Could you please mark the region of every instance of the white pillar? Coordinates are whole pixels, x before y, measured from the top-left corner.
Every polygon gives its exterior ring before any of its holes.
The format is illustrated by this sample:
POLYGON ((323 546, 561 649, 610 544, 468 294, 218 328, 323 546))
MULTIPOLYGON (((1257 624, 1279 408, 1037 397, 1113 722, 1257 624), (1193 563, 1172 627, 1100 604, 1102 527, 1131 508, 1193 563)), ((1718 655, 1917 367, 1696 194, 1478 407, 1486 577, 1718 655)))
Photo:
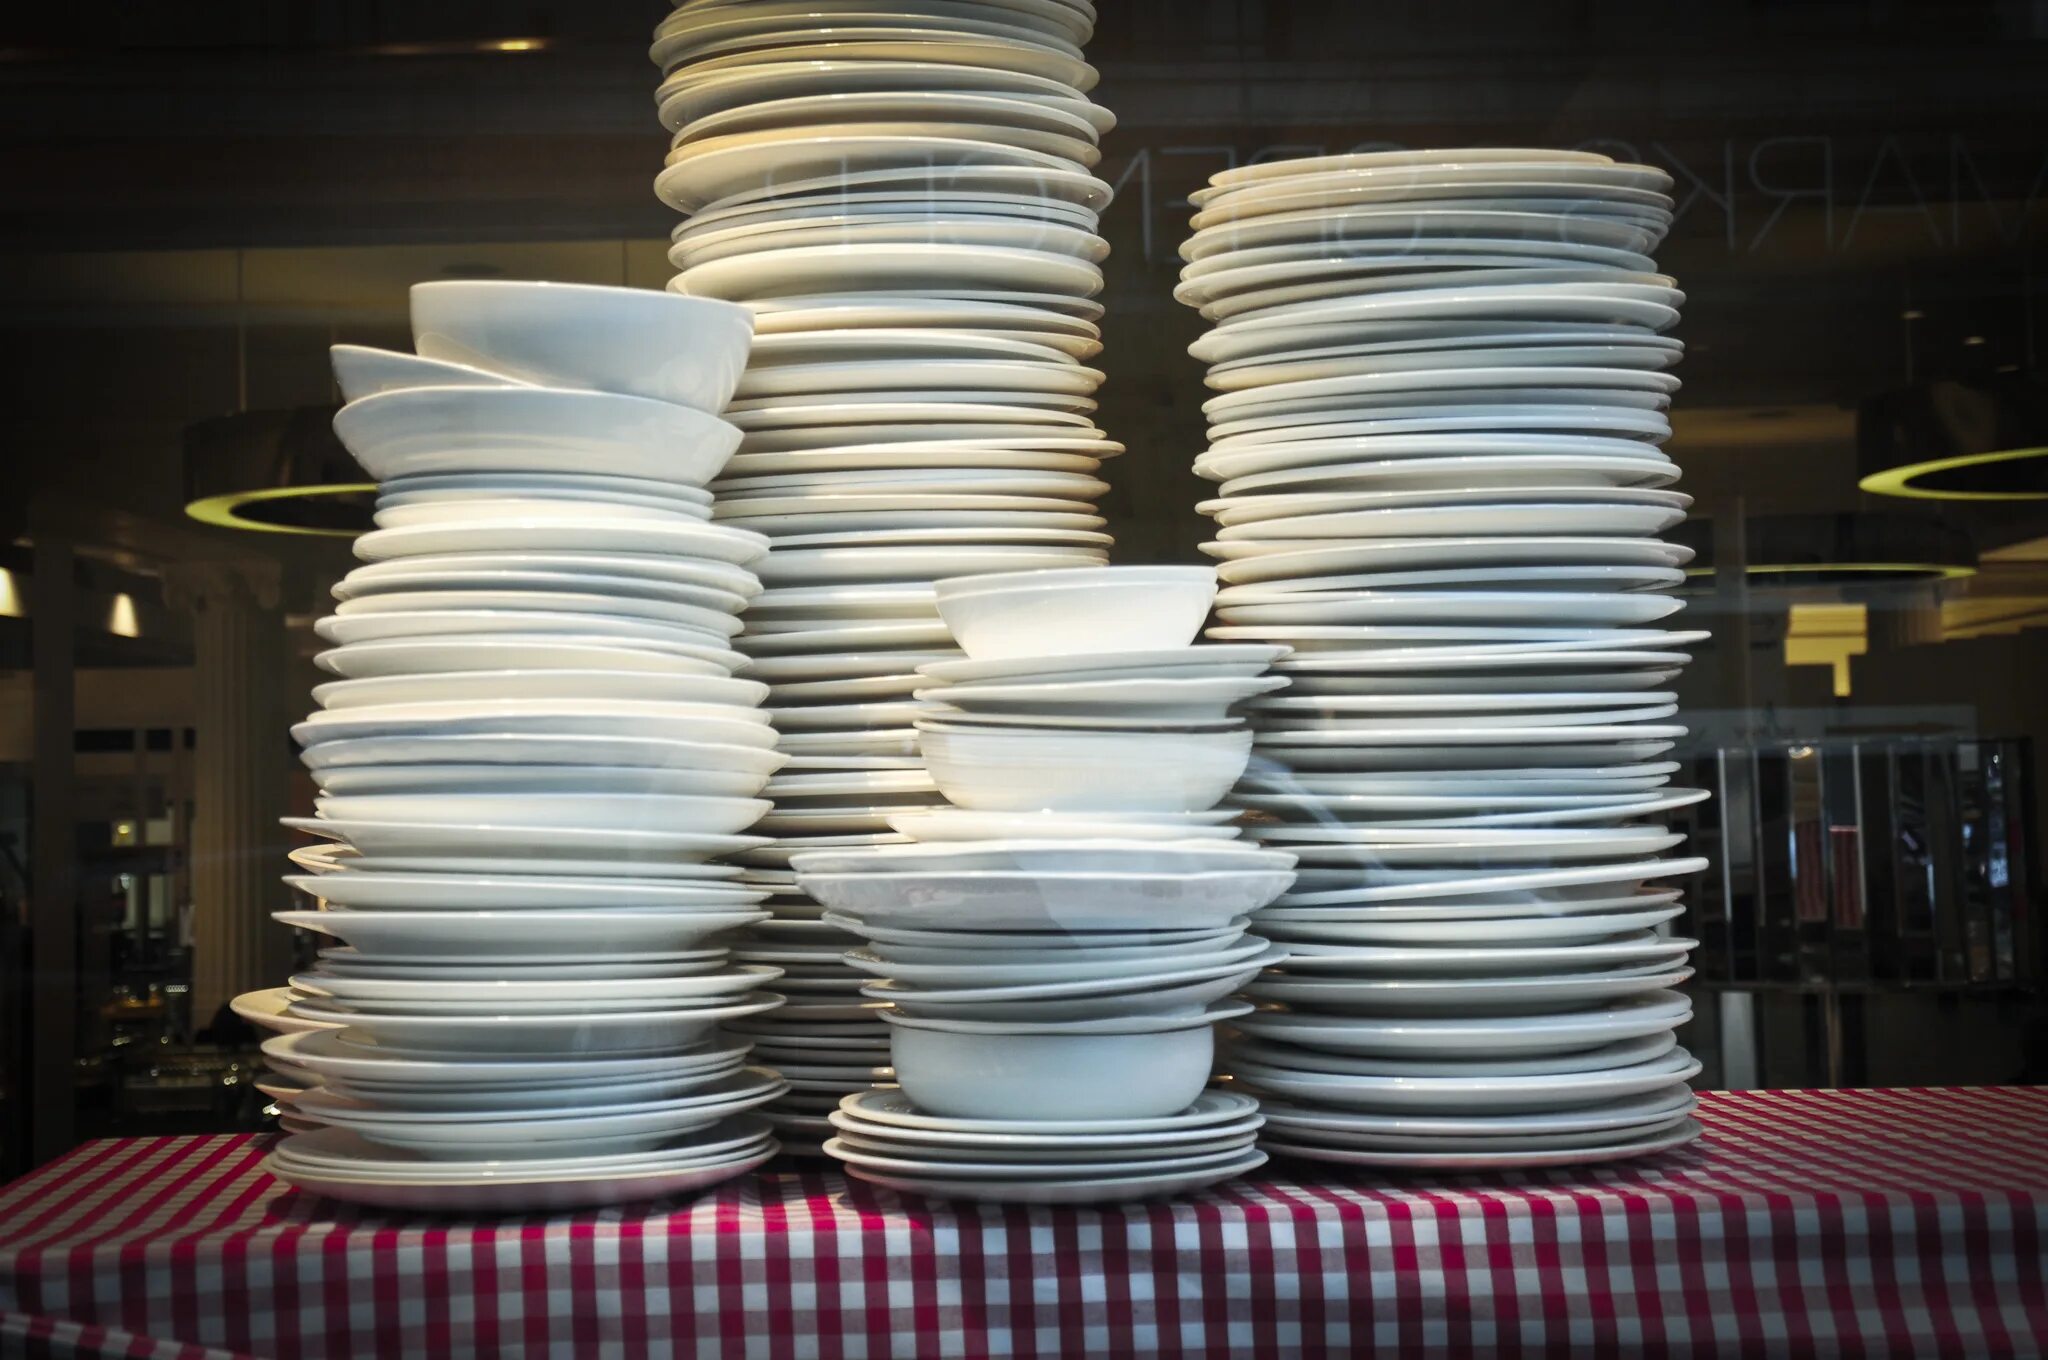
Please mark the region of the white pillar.
POLYGON ((197 704, 193 757, 194 803, 189 843, 192 893, 192 1025, 205 1028, 223 1003, 242 992, 283 983, 291 961, 290 933, 268 918, 282 904, 285 836, 276 821, 286 810, 289 752, 284 634, 278 567, 260 561, 182 564, 166 575, 167 596, 193 613, 197 704))

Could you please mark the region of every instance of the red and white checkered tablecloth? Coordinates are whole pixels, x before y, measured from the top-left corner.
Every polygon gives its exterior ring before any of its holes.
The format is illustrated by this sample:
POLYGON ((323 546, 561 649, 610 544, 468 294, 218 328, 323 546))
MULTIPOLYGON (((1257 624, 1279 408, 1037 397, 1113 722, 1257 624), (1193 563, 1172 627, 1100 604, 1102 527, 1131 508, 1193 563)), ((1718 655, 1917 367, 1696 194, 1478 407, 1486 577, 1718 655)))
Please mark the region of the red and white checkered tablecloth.
POLYGON ((2043 1249, 2048 1226, 2048 1088, 1716 1093, 1702 1099, 1706 1137, 1685 1151, 1615 1168, 1533 1174, 1379 1177, 1276 1162, 1252 1178, 1185 1200, 1095 1209, 1007 1208, 918 1201, 803 1167, 742 1178, 684 1203, 472 1222, 370 1214, 294 1192, 257 1170, 267 1137, 146 1138, 93 1142, 0 1192, 0 1355, 432 1355, 960 1357, 1072 1354, 1240 1357, 1363 1353, 1790 1354, 2037 1355, 2048 1345, 2043 1249))

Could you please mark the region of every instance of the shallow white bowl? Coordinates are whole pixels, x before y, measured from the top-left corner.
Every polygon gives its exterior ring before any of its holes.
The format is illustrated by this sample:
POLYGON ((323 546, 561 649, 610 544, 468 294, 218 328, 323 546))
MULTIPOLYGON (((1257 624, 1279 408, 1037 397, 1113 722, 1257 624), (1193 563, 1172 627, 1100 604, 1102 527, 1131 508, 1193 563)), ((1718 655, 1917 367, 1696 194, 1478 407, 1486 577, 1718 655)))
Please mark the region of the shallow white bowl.
POLYGON ((464 364, 428 358, 397 351, 352 344, 330 345, 330 357, 335 379, 346 403, 383 391, 426 386, 470 386, 495 387, 523 385, 517 380, 464 364))
POLYGON ((1112 1120, 1169 1116, 1189 1106, 1206 1086, 1214 1056, 1214 1027, 1210 1015, 1119 1022, 1019 1023, 916 1020, 889 1011, 892 1064, 904 1093, 924 1111, 953 1117, 1016 1120, 1022 1127, 1043 1120, 1112 1120))
POLYGON ((1212 809, 1224 798, 1245 769, 1253 739, 1248 729, 1204 732, 1158 732, 1027 728, 976 730, 919 723, 918 744, 942 793, 956 806, 985 811, 1119 812, 1188 813, 1212 809))
POLYGON ((736 304, 651 290, 525 281, 454 280, 415 284, 410 293, 415 346, 422 356, 471 365, 518 380, 639 395, 716 414, 730 399, 745 366, 753 329, 752 313, 736 304))
POLYGON ((976 661, 1189 646, 1209 612, 1217 587, 1213 569, 1205 567, 1104 567, 997 573, 940 580, 935 587, 940 615, 970 658, 976 661))
POLYGON ((348 403, 334 417, 334 432, 358 463, 380 482, 404 476, 485 472, 587 474, 647 477, 699 488, 718 473, 739 443, 740 431, 712 415, 630 395, 556 388, 448 386, 387 390, 348 403))

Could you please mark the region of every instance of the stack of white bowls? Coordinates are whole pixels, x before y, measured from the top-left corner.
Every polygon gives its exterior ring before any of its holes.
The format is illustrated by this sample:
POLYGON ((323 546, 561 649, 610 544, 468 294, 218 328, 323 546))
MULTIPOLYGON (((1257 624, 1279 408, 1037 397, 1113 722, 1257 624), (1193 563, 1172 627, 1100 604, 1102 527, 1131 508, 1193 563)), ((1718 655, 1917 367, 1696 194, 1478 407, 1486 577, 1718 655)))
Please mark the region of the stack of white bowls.
POLYGON ((1080 53, 1095 17, 1086 0, 921 0, 908 6, 691 0, 658 25, 651 55, 664 74, 656 103, 674 144, 655 191, 688 218, 673 231, 671 291, 743 303, 759 334, 727 416, 745 439, 713 489, 717 522, 766 535, 775 545, 736 647, 752 657, 789 764, 764 792, 776 809, 758 828, 777 842, 742 856, 776 918, 742 946, 742 957, 785 967, 790 1005, 748 1027, 764 1054, 787 1066, 794 1090, 769 1111, 791 1150, 817 1150, 839 1097, 886 1077, 887 1035, 840 956, 851 941, 796 886, 787 861, 800 850, 902 842, 886 816, 939 801, 910 728, 917 666, 959 655, 933 607, 932 580, 968 572, 1101 563, 1110 540, 1096 511, 1101 460, 1122 451, 1093 425, 1104 243, 1096 226, 1111 189, 1090 171, 1113 117, 1084 96, 1096 79, 1080 53))
POLYGON ((886 1005, 897 1090, 851 1094, 830 1118, 840 1135, 824 1145, 854 1175, 895 1189, 972 1199, 1080 1203, 1174 1193, 1219 1181, 1258 1166, 1256 1102, 1238 1093, 1204 1094, 1214 1054, 1214 1023, 1248 1009, 1224 1000, 1280 953, 1247 931, 1248 915, 1291 884, 1293 855, 1238 841, 1231 810, 1219 808, 1250 756, 1250 731, 1233 706, 1285 683, 1264 673, 1276 646, 1191 646, 1216 590, 1209 568, 1102 568, 985 575, 939 582, 937 606, 968 659, 926 664, 917 737, 947 805, 889 817, 908 844, 805 851, 793 859, 802 888, 829 909, 825 919, 868 941, 847 960, 874 978, 865 995, 886 1005))
POLYGON ((334 358, 346 397, 336 433, 380 485, 375 522, 318 633, 335 646, 317 659, 339 678, 314 690, 321 710, 294 729, 320 788, 316 817, 286 820, 329 844, 293 856, 309 873, 288 879, 317 903, 277 918, 339 941, 289 987, 249 1005, 285 1032, 265 1045, 281 1072, 307 1086, 289 1098, 297 1132, 276 1147, 269 1167, 294 1185, 342 1198, 406 1208, 517 1209, 611 1202, 688 1190, 760 1165, 777 1147, 767 1123, 749 1114, 785 1087, 718 1026, 772 1009, 777 968, 732 960, 724 933, 763 920, 762 895, 718 858, 766 843, 743 833, 770 805, 758 795, 781 761, 760 703, 767 686, 731 675, 746 662, 729 647, 768 544, 758 535, 708 523, 705 489, 739 439, 716 415, 743 367, 750 325, 744 309, 656 292, 540 284, 423 284, 412 292, 416 356, 340 347, 334 358))
POLYGON ((1290 957, 1248 990, 1260 1004, 1225 1065, 1239 1083, 1269 1096, 1266 1147, 1304 1157, 1377 1166, 1492 1167, 1609 1159, 1655 1152, 1693 1137, 1687 1079, 1700 1069, 1671 1035, 1690 1010, 1677 992, 1690 942, 1667 935, 1677 893, 1655 885, 1702 867, 1656 818, 1706 795, 1668 787, 1678 726, 1670 683, 1699 635, 1669 629, 1687 551, 1657 538, 1686 514, 1665 439, 1680 294, 1649 257, 1672 217, 1664 172, 1583 153, 1487 150, 1356 155, 1263 164, 1220 173, 1199 195, 1179 296, 1217 324, 1192 349, 1209 364, 1211 445, 1195 467, 1222 487, 1202 508, 1219 522, 1218 639, 1288 644, 1288 693, 1252 701, 1260 756, 1240 801, 1269 817, 1257 837, 1300 856, 1298 884, 1255 921, 1290 957))

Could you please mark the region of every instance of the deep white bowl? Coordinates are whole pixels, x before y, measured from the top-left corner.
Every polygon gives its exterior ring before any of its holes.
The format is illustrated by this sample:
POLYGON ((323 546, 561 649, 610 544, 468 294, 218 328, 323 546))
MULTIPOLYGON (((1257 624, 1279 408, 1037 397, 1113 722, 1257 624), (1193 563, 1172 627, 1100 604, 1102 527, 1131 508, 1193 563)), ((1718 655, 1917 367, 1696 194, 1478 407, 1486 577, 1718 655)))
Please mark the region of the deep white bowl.
POLYGON ((919 747, 941 792, 955 806, 986 811, 1110 812, 1191 813, 1213 808, 1226 796, 1246 767, 1253 744, 1249 729, 1198 732, 1017 728, 972 730, 955 726, 919 723, 919 747))
POLYGON ((919 1020, 884 1011, 891 1028, 891 1060, 904 1093, 924 1112, 958 1118, 987 1118, 1019 1121, 1154 1118, 1178 1113, 1197 1099, 1208 1080, 1214 1056, 1213 1015, 1105 1021, 1022 1023, 919 1020))
POLYGON ((935 583, 939 612, 969 658, 978 661, 1186 647, 1193 642, 1210 610, 1217 588, 1214 570, 1207 567, 1100 567, 999 573, 951 578, 935 583))
POLYGON ((422 356, 470 365, 521 381, 639 395, 716 414, 728 402, 744 369, 754 327, 749 310, 731 303, 652 290, 526 281, 451 280, 418 284, 411 289, 411 314, 416 348, 422 356))

